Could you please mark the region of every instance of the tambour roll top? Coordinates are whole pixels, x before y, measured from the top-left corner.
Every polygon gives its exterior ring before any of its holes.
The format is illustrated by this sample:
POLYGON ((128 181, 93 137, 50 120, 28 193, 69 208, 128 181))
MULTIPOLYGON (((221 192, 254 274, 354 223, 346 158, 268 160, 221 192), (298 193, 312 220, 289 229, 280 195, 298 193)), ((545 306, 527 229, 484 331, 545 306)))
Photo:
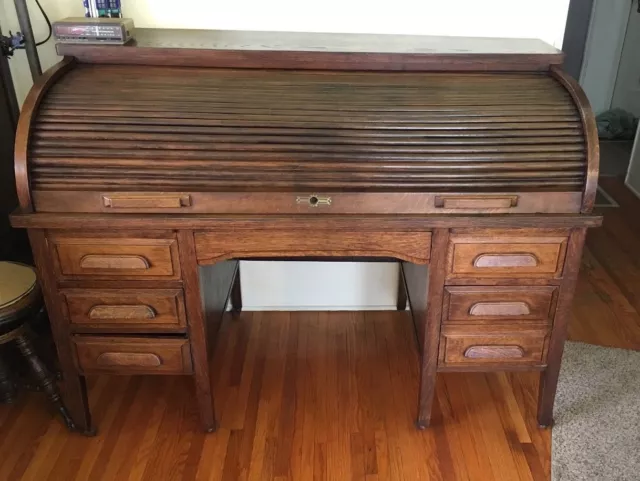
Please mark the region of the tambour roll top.
POLYGON ((25 148, 29 186, 35 211, 106 212, 293 213, 449 213, 457 210, 470 213, 554 213, 589 212, 598 162, 592 116, 577 85, 555 69, 532 72, 366 72, 352 71, 214 68, 190 66, 83 64, 68 63, 42 91, 30 119, 25 148))

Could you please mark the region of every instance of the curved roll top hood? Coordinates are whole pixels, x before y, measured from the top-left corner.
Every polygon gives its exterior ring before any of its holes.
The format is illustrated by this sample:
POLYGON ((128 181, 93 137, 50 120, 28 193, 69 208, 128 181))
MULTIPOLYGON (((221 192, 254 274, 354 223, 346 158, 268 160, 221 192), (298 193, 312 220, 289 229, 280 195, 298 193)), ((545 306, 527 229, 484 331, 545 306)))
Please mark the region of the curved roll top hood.
POLYGON ((112 192, 144 194, 178 192, 192 196, 187 205, 175 205, 201 212, 228 212, 207 208, 198 195, 240 196, 257 192, 283 195, 302 194, 376 194, 384 197, 388 212, 428 213, 414 204, 422 201, 438 206, 437 194, 521 194, 519 212, 579 212, 586 187, 589 160, 583 113, 561 79, 548 73, 422 73, 256 70, 79 64, 51 84, 31 117, 28 147, 28 172, 36 210, 49 209, 52 192, 67 196, 66 209, 77 199, 96 198, 98 211, 110 207, 102 197, 112 192), (410 210, 393 208, 394 195, 412 195, 414 206, 410 210), (554 192, 564 205, 549 209, 545 202, 554 192))

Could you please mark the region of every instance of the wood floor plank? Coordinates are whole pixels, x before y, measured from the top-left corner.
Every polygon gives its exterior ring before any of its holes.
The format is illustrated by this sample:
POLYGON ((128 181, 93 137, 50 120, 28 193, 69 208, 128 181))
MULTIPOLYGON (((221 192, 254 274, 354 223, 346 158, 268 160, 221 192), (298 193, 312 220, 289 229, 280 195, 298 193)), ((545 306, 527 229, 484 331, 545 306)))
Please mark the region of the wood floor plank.
MULTIPOLYGON (((38 481, 46 479, 54 480, 63 477, 67 479, 73 479, 81 465, 85 454, 92 444, 80 435, 66 437, 53 446, 46 456, 46 461, 38 471, 34 471, 34 479, 38 481)), ((106 377, 93 378, 88 382, 89 394, 89 401, 93 415, 96 420, 103 419, 111 401, 108 394, 113 381, 106 377)), ((118 383, 123 387, 127 383, 118 383)))
MULTIPOLYGON (((119 410, 128 387, 132 380, 130 377, 121 378, 117 377, 112 377, 104 388, 101 397, 97 399, 98 407, 95 422, 100 424, 101 429, 96 437, 86 440, 83 444, 85 449, 79 464, 68 461, 72 458, 61 452, 57 464, 60 468, 54 470, 54 474, 59 469, 64 469, 65 479, 74 479, 78 481, 90 479, 95 464, 101 454, 105 439, 108 435, 112 426, 120 424, 116 421, 120 413, 119 410), (61 468, 61 463, 65 464, 64 468, 61 468)), ((74 449, 76 439, 71 439, 65 449, 74 449)))
MULTIPOLYGON (((598 182, 604 189, 620 206, 619 208, 627 222, 628 227, 640 238, 640 224, 636 221, 638 213, 640 210, 640 199, 624 185, 624 177, 601 177, 598 182)), ((606 216, 610 215, 609 211, 613 211, 615 208, 600 209, 606 216)))
POLYGON ((599 345, 635 349, 640 349, 640 312, 632 305, 600 262, 589 250, 585 250, 580 279, 577 287, 573 312, 573 321, 570 325, 570 339, 599 345))
POLYGON ((601 265, 616 285, 617 290, 619 290, 633 307, 640 312, 640 269, 634 265, 633 259, 621 249, 618 246, 615 241, 607 231, 602 228, 596 228, 589 231, 587 236, 586 245, 593 256, 601 265))
MULTIPOLYGON (((15 433, 27 426, 26 418, 39 409, 43 417, 24 432, 35 447, 22 479, 59 479, 60 473, 80 479, 143 479, 254 480, 358 479, 369 480, 538 480, 548 473, 550 441, 547 431, 540 431, 535 424, 536 373, 496 374, 447 373, 439 376, 433 428, 422 432, 414 428, 418 372, 416 347, 411 336, 411 322, 407 313, 243 313, 243 318, 220 333, 234 337, 232 356, 213 359, 223 363, 241 362, 243 367, 234 374, 231 365, 217 366, 218 373, 228 373, 216 382, 217 391, 238 389, 235 406, 228 403, 219 432, 208 436, 200 432, 190 379, 177 377, 130 378, 100 377, 91 383, 90 399, 101 433, 94 440, 67 433, 31 394, 26 406, 7 408, 20 413, 8 429, 15 433)), ((11 465, 0 461, 5 473, 11 474, 18 463, 15 458, 11 465)))

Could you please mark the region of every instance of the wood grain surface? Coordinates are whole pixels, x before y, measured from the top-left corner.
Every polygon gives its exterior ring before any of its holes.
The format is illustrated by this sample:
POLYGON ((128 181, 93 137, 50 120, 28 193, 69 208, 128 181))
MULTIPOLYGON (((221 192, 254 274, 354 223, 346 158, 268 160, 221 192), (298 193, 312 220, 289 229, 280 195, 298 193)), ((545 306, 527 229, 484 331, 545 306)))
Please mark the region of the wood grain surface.
POLYGON ((375 255, 382 257, 392 257, 420 264, 426 264, 430 258, 431 240, 431 232, 397 232, 393 233, 375 232, 370 233, 353 231, 324 231, 315 229, 311 232, 301 232, 289 231, 273 232, 267 237, 260 231, 244 234, 240 243, 236 231, 195 232, 196 253, 200 264, 208 264, 231 258, 270 257, 290 257, 296 254, 323 257, 336 256, 340 257, 375 255))
MULTIPOLYGON (((167 475, 188 480, 278 480, 352 479, 405 481, 440 480, 490 481, 516 479, 542 481, 550 479, 550 431, 537 428, 535 400, 538 382, 537 373, 440 373, 436 386, 433 429, 418 432, 414 427, 418 353, 413 338, 413 329, 407 313, 243 313, 237 322, 228 317, 219 334, 220 347, 212 362, 219 411, 220 429, 212 436, 201 433, 191 380, 179 377, 89 377, 91 407, 102 429, 96 439, 67 433, 39 393, 26 393, 17 405, 0 405, 0 479, 25 480, 155 480, 167 475), (344 405, 357 410, 357 417, 343 410, 344 405)), ((571 339, 601 345, 640 350, 640 283, 633 280, 640 276, 640 231, 634 222, 640 203, 618 180, 602 179, 603 185, 622 207, 604 210, 604 227, 589 232, 568 330, 571 339)))
POLYGON ((391 70, 412 71, 429 70, 462 71, 471 69, 493 71, 547 70, 550 65, 562 64, 563 54, 553 47, 539 40, 529 39, 517 39, 391 35, 238 31, 161 29, 136 29, 136 40, 125 46, 57 44, 57 50, 60 55, 73 56, 84 62, 147 65, 159 65, 291 69, 352 70, 391 70))
POLYGON ((29 173, 37 211, 127 212, 132 211, 165 212, 303 213, 305 207, 294 202, 298 195, 332 196, 331 208, 339 213, 454 213, 458 210, 489 213, 532 212, 580 212, 587 171, 587 147, 582 114, 564 85, 551 76, 536 74, 459 73, 286 72, 275 70, 191 69, 186 77, 182 69, 166 67, 79 65, 51 86, 34 116, 29 144, 29 173), (436 198, 428 193, 483 193, 485 200, 460 197, 436 198), (118 92, 103 93, 115 81, 119 86, 118 92))

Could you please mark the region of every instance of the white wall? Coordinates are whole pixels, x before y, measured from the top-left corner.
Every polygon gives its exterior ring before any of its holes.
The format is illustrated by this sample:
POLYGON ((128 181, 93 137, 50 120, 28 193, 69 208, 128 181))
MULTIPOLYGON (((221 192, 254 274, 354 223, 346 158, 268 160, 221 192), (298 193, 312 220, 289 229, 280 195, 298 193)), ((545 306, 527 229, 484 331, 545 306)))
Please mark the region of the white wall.
MULTIPOLYGON (((314 2, 295 0, 238 0, 222 2, 218 0, 123 0, 124 13, 140 27, 157 27, 363 33, 383 33, 528 38, 539 38, 560 48, 563 39, 569 0, 484 0, 393 0, 326 0, 314 2), (177 3, 182 7, 176 11, 171 8, 177 3)), ((244 264, 242 270, 245 306, 249 308, 331 308, 394 307, 397 270, 396 265, 337 263, 308 265, 272 262, 244 264)), ((82 0, 40 0, 52 20, 82 14, 82 0)), ((19 98, 24 99, 30 84, 29 73, 24 53, 20 52, 11 62, 19 98)), ((18 29, 12 0, 0 0, 0 22, 4 31, 18 29)), ((29 1, 30 13, 38 38, 44 38, 46 30, 33 1, 29 1)), ((47 67, 57 61, 51 44, 40 47, 43 66, 47 67)))

